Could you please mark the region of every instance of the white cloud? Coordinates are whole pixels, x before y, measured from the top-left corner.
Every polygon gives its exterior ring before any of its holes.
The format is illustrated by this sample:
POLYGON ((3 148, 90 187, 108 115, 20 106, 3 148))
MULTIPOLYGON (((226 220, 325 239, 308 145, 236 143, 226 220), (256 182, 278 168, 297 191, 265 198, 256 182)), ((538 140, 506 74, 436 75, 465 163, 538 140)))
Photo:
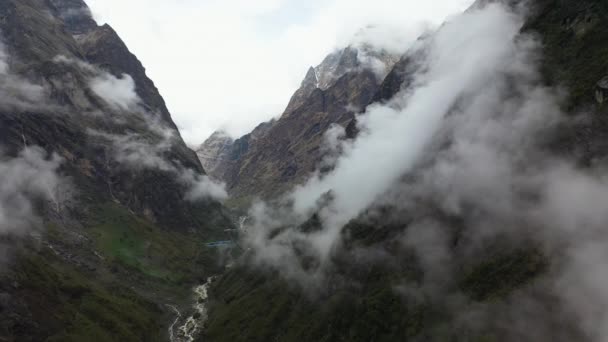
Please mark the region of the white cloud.
MULTIPOLYGON (((415 253, 423 275, 421 282, 401 289, 407 298, 431 296, 433 301, 444 303, 459 322, 474 331, 498 321, 508 334, 504 340, 571 340, 569 333, 579 331, 590 341, 604 342, 608 335, 608 262, 608 230, 605 223, 608 219, 608 181, 605 164, 583 169, 547 149, 546 140, 570 120, 559 109, 559 93, 540 84, 536 62, 540 44, 531 37, 519 34, 522 19, 498 5, 490 5, 484 10, 472 11, 444 26, 431 40, 425 58, 427 66, 416 74, 417 82, 409 92, 403 92, 388 104, 371 107, 360 124, 362 132, 353 144, 343 144, 345 152, 330 175, 315 178, 294 193, 296 211, 259 204, 252 208, 250 228, 246 230, 245 241, 252 248, 255 261, 279 268, 282 275, 312 287, 332 271, 332 256, 339 255, 343 225, 380 199, 404 227, 402 242, 404 247, 415 253), (463 265, 475 264, 488 259, 482 251, 493 247, 487 243, 498 239, 502 248, 538 248, 548 259, 550 269, 527 286, 521 286, 492 311, 495 300, 480 306, 466 301, 451 301, 450 297, 465 297, 455 286, 462 278, 463 265), (320 208, 321 226, 318 231, 304 232, 296 226, 320 208), (321 267, 301 266, 311 256, 321 267), (570 322, 565 326, 556 326, 554 322, 570 322), (477 313, 475 322, 468 320, 477 313)), ((382 225, 390 221, 384 213, 379 219, 382 225)), ((329 144, 335 143, 330 133, 329 144)), ((390 244, 385 240, 380 249, 390 244)))
POLYGON ((498 6, 491 6, 481 11, 473 11, 457 18, 443 27, 431 40, 428 55, 428 71, 419 73, 416 81, 419 85, 410 93, 404 93, 389 105, 378 105, 370 107, 359 123, 362 132, 355 142, 344 147, 344 155, 337 161, 335 170, 325 177, 314 177, 293 194, 296 211, 304 214, 318 210, 318 202, 322 195, 330 191, 333 199, 331 206, 324 209, 321 214, 327 230, 319 236, 321 254, 326 255, 336 241, 342 227, 368 207, 379 196, 387 192, 394 183, 418 161, 423 150, 437 131, 443 118, 462 96, 472 93, 481 92, 495 81, 496 74, 507 72, 520 47, 513 41, 520 29, 519 19, 498 6))
POLYGON ((135 83, 130 75, 124 74, 119 78, 99 68, 84 61, 63 56, 58 56, 53 60, 57 63, 63 63, 75 66, 86 72, 90 89, 112 108, 120 113, 120 117, 114 118, 117 123, 123 123, 125 118, 130 118, 130 133, 115 134, 89 128, 87 132, 91 137, 104 140, 111 143, 111 157, 123 167, 131 169, 154 169, 175 174, 181 183, 187 187, 185 199, 193 202, 206 199, 225 200, 228 196, 223 183, 216 183, 206 176, 197 174, 192 170, 184 168, 181 164, 168 160, 168 153, 176 142, 177 134, 174 128, 170 128, 154 113, 147 112, 141 105, 141 100, 137 94, 135 83))
MULTIPOLYGON (((415 80, 412 87, 396 95, 390 103, 373 105, 358 119, 360 133, 355 141, 339 140, 342 130, 335 128, 330 130, 327 136, 328 152, 340 151, 341 155, 335 161, 334 169, 326 174, 316 174, 305 184, 299 187, 290 195, 285 208, 262 205, 255 205, 250 213, 253 223, 245 239, 253 246, 262 262, 278 263, 301 279, 318 277, 317 273, 310 274, 300 269, 306 275, 298 274, 297 255, 304 250, 324 265, 331 263, 331 253, 340 247, 342 230, 347 223, 361 214, 377 200, 391 190, 403 175, 412 171, 439 131, 448 120, 448 114, 461 104, 464 120, 458 127, 474 128, 476 132, 494 132, 478 126, 492 110, 513 110, 519 115, 515 121, 524 127, 534 120, 527 120, 541 108, 548 109, 552 98, 545 93, 526 90, 525 94, 529 96, 520 107, 508 104, 503 87, 508 77, 516 77, 525 86, 534 80, 534 66, 529 64, 529 58, 536 45, 528 39, 519 35, 522 22, 520 17, 499 5, 492 5, 480 10, 467 12, 442 27, 436 34, 409 53, 422 59, 420 69, 414 74, 415 80), (320 230, 304 233, 295 227, 316 213, 321 224, 320 230), (268 234, 278 228, 278 234, 268 234)), ((467 141, 468 135, 463 135, 462 141, 467 141)), ((450 192, 446 191, 444 196, 449 197, 450 192)), ((527 132, 521 128, 516 132, 527 132)))
POLYGON ((186 0, 179 1, 157 0, 87 0, 98 20, 111 24, 145 65, 152 79, 156 82, 187 142, 191 144, 203 142, 215 129, 223 128, 233 135, 246 133, 261 122, 281 113, 310 66, 318 64, 333 48, 345 45, 363 27, 374 25, 373 29, 366 30, 363 35, 382 46, 403 51, 428 24, 437 25, 449 15, 465 9, 473 0, 437 0, 422 2, 411 0, 313 0, 306 2, 295 0, 270 0, 256 1, 234 0, 223 1, 211 0, 202 1, 186 0))
POLYGON ((128 111, 136 113, 141 111, 140 106, 142 102, 137 94, 135 82, 131 76, 127 74, 123 74, 119 77, 114 76, 107 71, 81 60, 60 55, 54 58, 55 63, 71 65, 77 67, 86 73, 89 88, 101 99, 113 109, 119 111, 128 112, 128 111))
POLYGON ((190 188, 186 195, 186 199, 192 201, 202 200, 206 199, 225 200, 229 197, 224 183, 215 182, 207 176, 196 174, 190 170, 185 170, 180 176, 183 182, 187 184, 190 188))
POLYGON ((135 83, 130 75, 124 74, 119 78, 116 77, 108 73, 104 72, 90 80, 90 86, 94 93, 115 109, 120 110, 135 110, 140 103, 140 100, 135 90, 135 83))
POLYGON ((224 183, 214 181, 207 176, 199 174, 191 169, 185 168, 177 162, 170 162, 167 155, 175 142, 176 136, 174 130, 161 126, 163 124, 148 118, 145 122, 147 131, 152 134, 144 135, 136 133, 126 134, 111 134, 89 129, 87 133, 92 137, 102 139, 111 143, 111 157, 123 167, 136 170, 147 169, 152 169, 174 174, 180 183, 186 187, 185 200, 193 202, 210 199, 221 201, 226 200, 228 196, 224 183))
POLYGON ((36 146, 24 149, 17 157, 8 157, 0 152, 0 236, 11 235, 23 235, 40 224, 40 217, 35 213, 33 201, 40 199, 54 203, 55 207, 59 206, 58 194, 69 185, 58 175, 58 169, 63 160, 57 154, 48 157, 44 151, 36 146))

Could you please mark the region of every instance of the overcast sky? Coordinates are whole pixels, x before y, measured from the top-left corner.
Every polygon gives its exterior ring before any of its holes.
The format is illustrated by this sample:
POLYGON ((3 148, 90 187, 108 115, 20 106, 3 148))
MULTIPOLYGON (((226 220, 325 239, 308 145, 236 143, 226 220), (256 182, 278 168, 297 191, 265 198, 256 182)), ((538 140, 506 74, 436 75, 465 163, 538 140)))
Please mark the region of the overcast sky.
POLYGON ((406 50, 409 44, 425 29, 438 25, 448 17, 463 10, 474 1, 470 0, 195 0, 86 0, 99 23, 108 23, 116 29, 133 53, 137 55, 160 90, 185 140, 191 145, 199 145, 216 129, 223 129, 235 136, 246 134, 259 123, 280 115, 310 66, 317 65, 331 50, 348 45, 362 28, 374 26, 364 37, 367 42, 398 52, 406 50))

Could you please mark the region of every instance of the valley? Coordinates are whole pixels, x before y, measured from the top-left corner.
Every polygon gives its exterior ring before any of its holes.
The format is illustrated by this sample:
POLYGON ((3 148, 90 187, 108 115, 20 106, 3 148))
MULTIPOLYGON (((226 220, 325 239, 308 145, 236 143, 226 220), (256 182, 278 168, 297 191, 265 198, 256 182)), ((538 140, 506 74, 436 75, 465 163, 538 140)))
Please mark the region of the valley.
MULTIPOLYGON (((443 19, 443 25, 422 26, 413 38, 394 40, 390 32, 368 24, 309 68, 283 110, 240 137, 220 128, 195 148, 181 136, 216 107, 204 100, 217 93, 200 91, 197 120, 181 112, 172 114, 147 70, 111 25, 95 21, 100 17, 82 0, 0 0, 0 341, 168 341, 172 342, 305 341, 455 341, 478 342, 547 341, 605 341, 608 312, 607 270, 608 218, 608 117, 603 94, 608 67, 608 4, 591 0, 472 1, 467 10, 443 19)), ((233 93, 223 95, 236 107, 256 107, 236 84, 233 93)), ((242 3, 233 9, 245 10, 242 29, 263 10, 242 3)), ((252 64, 261 63, 251 47, 242 52, 252 64)), ((227 64, 213 66, 228 74, 241 68, 227 64)), ((160 26, 135 30, 167 34, 160 26)), ((191 46, 207 39, 192 32, 191 46)), ((223 48, 199 43, 212 54, 223 48)), ((304 29, 288 32, 299 38, 304 29)), ((241 78, 257 76, 257 68, 241 78)))

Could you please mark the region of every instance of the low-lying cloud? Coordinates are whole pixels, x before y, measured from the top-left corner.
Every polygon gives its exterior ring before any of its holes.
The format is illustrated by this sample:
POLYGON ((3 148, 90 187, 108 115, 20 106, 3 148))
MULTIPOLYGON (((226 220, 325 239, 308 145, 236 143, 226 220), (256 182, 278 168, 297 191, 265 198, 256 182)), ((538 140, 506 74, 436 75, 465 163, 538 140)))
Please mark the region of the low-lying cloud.
POLYGON ((226 200, 228 196, 226 189, 225 184, 216 182, 206 175, 195 174, 192 170, 185 170, 180 176, 183 182, 190 185, 190 189, 186 195, 186 200, 194 201, 207 199, 226 200))
POLYGON ((144 108, 141 108, 142 102, 136 91, 136 86, 132 77, 127 74, 123 74, 118 77, 113 75, 107 71, 81 60, 60 55, 54 58, 55 63, 70 65, 76 67, 85 75, 87 84, 94 94, 106 103, 110 109, 118 112, 134 114, 141 114, 144 108))
MULTIPOLYGON (((272 239, 283 246, 291 244, 293 239, 304 241, 323 262, 328 261, 331 251, 339 245, 342 228, 351 220, 355 218, 395 185, 403 175, 412 170, 439 131, 447 114, 472 95, 503 84, 508 76, 519 76, 532 70, 527 60, 534 45, 531 39, 518 34, 522 23, 521 17, 499 5, 491 5, 481 10, 469 11, 446 24, 428 40, 410 52, 426 58, 419 67, 412 87, 404 90, 387 104, 374 104, 358 118, 360 134, 354 142, 346 140, 336 147, 340 131, 335 129, 329 131, 329 151, 340 151, 341 155, 335 162, 332 172, 315 174, 305 185, 299 187, 289 196, 292 210, 289 214, 271 215, 279 225, 295 224, 292 219, 302 222, 316 213, 321 221, 322 229, 316 232, 303 234, 292 230, 284 230, 272 239)), ((257 229, 249 230, 263 236, 278 225, 256 224, 257 229)), ((263 251, 274 241, 266 241, 260 246, 261 239, 257 236, 251 239, 258 243, 258 250, 262 259, 267 253, 263 251)), ((258 221, 267 221, 268 215, 264 218, 258 221)), ((292 253, 288 247, 285 253, 292 253)), ((258 208, 253 211, 261 212, 258 208)))
POLYGON ((114 113, 111 117, 115 124, 128 128, 126 132, 116 133, 111 133, 89 128, 88 133, 91 137, 103 140, 110 143, 110 157, 124 167, 131 169, 152 169, 175 174, 180 183, 187 187, 185 199, 193 202, 206 199, 223 200, 227 198, 227 193, 224 184, 215 182, 206 176, 200 175, 178 163, 167 158, 179 137, 177 131, 165 124, 158 113, 148 111, 136 90, 136 85, 132 77, 126 73, 117 77, 104 70, 83 61, 63 56, 55 57, 55 63, 63 63, 77 67, 86 74, 89 86, 95 95, 105 102, 114 113))
POLYGON ((36 201, 43 201, 49 204, 52 209, 61 205, 60 201, 65 199, 59 196, 65 192, 68 182, 59 175, 59 168, 63 159, 55 154, 49 155, 38 147, 27 147, 15 157, 10 157, 0 152, 0 236, 12 235, 23 236, 35 228, 39 228, 41 224, 41 218, 35 207, 36 201))
MULTIPOLYGON (((325 277, 336 271, 332 257, 339 253, 346 238, 344 227, 354 219, 383 223, 394 219, 403 227, 397 237, 390 240, 414 255, 421 269, 423 279, 395 284, 395 290, 409 299, 421 300, 428 298, 454 314, 455 324, 481 335, 491 326, 505 333, 499 340, 512 341, 566 341, 580 339, 600 342, 606 340, 608 319, 607 260, 608 231, 605 226, 608 209, 608 182, 605 165, 599 163, 587 168, 578 167, 574 156, 558 154, 554 147, 557 132, 576 124, 560 109, 562 91, 545 87, 538 72, 540 44, 533 36, 520 33, 523 20, 523 8, 510 9, 501 4, 490 4, 456 17, 426 39, 414 53, 424 58, 414 76, 414 83, 387 103, 371 105, 359 118, 359 135, 354 142, 340 140, 340 129, 330 130, 328 151, 342 151, 329 173, 317 173, 304 185, 296 189, 281 206, 258 203, 250 211, 251 222, 244 237, 255 263, 277 267, 286 278, 297 280, 308 287, 319 287, 325 277), (491 246, 539 251, 548 264, 545 273, 529 286, 522 286, 502 302, 475 303, 459 290, 462 273, 497 253, 491 246), (316 229, 305 228, 312 220, 316 229)), ((369 255, 391 255, 381 245, 368 248, 369 255)))
MULTIPOLYGON (((368 207, 379 196, 385 193, 403 174, 412 169, 429 143, 438 131, 441 121, 463 96, 481 91, 495 80, 497 75, 505 74, 522 62, 517 60, 521 45, 516 39, 521 25, 520 18, 498 6, 491 6, 481 11, 473 11, 456 18, 440 29, 429 43, 427 56, 428 66, 417 75, 415 88, 400 95, 388 105, 373 105, 359 120, 360 135, 357 140, 344 146, 343 156, 337 161, 334 171, 327 175, 314 177, 292 194, 296 212, 309 215, 318 210, 317 201, 324 193, 331 193, 332 200, 329 206, 321 209, 320 215, 325 227, 324 233, 334 236, 329 240, 336 239, 342 227, 368 207)), ((323 246, 321 253, 327 254, 333 243, 323 246)))
POLYGON ((108 73, 102 73, 90 79, 90 86, 94 93, 115 109, 118 110, 135 110, 141 101, 135 91, 135 83, 130 75, 124 74, 120 77, 116 77, 108 73))

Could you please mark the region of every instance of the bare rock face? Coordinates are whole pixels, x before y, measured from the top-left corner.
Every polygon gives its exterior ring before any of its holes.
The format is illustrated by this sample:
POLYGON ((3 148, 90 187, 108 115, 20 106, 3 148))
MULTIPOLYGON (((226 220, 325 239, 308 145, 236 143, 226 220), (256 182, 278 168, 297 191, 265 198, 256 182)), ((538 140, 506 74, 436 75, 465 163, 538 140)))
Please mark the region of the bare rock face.
POLYGON ((81 0, 47 0, 54 14, 64 22, 68 31, 73 34, 79 34, 89 32, 97 28, 97 23, 93 20, 91 12, 87 5, 81 0))
POLYGON ((329 55, 316 67, 311 67, 305 77, 300 87, 292 97, 285 111, 284 115, 288 115, 293 111, 303 104, 315 89, 326 90, 335 84, 341 77, 347 73, 360 71, 364 69, 368 69, 376 72, 378 80, 382 80, 398 60, 397 57, 385 51, 378 51, 369 46, 356 47, 348 47, 342 50, 337 51, 329 55))
POLYGON ((214 176, 219 166, 229 160, 231 151, 234 141, 232 138, 222 131, 216 131, 197 149, 197 155, 202 164, 203 167, 209 175, 214 176))
POLYGON ((314 67, 310 67, 299 89, 295 92, 290 101, 285 111, 287 113, 289 113, 303 104, 307 97, 316 89, 320 88, 320 84, 317 75, 317 71, 314 67))
POLYGON ((278 119, 260 125, 250 133, 232 142, 218 133, 213 134, 198 150, 199 159, 207 165, 205 169, 214 177, 227 183, 229 191, 239 207, 246 204, 248 198, 255 197, 269 198, 280 194, 303 181, 318 167, 323 155, 324 134, 332 125, 337 124, 347 127, 351 135, 355 134, 356 128, 354 121, 357 111, 364 109, 376 94, 382 81, 398 59, 385 52, 377 52, 368 47, 355 48, 349 47, 333 53, 326 57, 320 65, 309 69, 300 87, 292 97, 283 115, 278 119), (384 66, 378 71, 379 64, 384 66))

